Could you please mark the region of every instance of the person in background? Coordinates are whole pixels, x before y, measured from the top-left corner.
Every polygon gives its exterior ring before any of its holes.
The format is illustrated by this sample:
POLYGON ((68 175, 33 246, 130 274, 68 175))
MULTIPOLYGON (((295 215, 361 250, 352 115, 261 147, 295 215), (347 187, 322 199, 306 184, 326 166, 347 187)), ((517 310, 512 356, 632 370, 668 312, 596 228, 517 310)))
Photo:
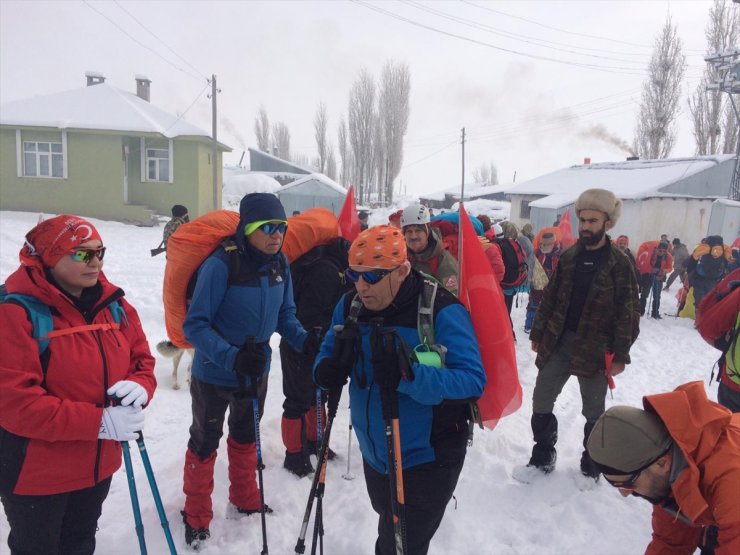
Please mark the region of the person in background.
POLYGON ((637 267, 637 263, 633 254, 629 248, 629 238, 625 235, 621 235, 615 240, 615 244, 618 248, 621 251, 627 256, 631 263, 634 271, 635 277, 639 284, 639 273, 637 267))
POLYGON ((719 384, 717 397, 719 403, 736 413, 740 412, 740 337, 740 269, 736 269, 729 274, 704 296, 696 318, 696 329, 705 340, 711 345, 722 352, 719 362, 719 384))
POLYGON ((552 225, 554 226, 552 227, 558 227, 560 224, 562 215, 557 213, 556 218, 552 225))
POLYGON ((409 358, 407 352, 424 343, 417 324, 420 298, 426 289, 425 278, 409 264, 405 241, 400 231, 389 226, 375 226, 358 235, 350 248, 347 278, 355 284, 356 294, 348 293, 338 303, 314 368, 314 381, 321 387, 330 391, 340 389, 350 380, 349 389, 351 419, 362 454, 366 488, 374 511, 378 514, 378 537, 373 551, 378 555, 395 555, 396 549, 389 473, 395 473, 388 452, 384 430, 388 417, 380 397, 397 398, 408 554, 426 555, 431 540, 440 524, 455 488, 465 460, 468 432, 468 401, 482 394, 486 379, 470 316, 456 298, 442 287, 437 288, 432 317, 436 344, 446 348, 445 360, 419 362, 409 358))
POLYGON ((358 216, 360 224, 360 231, 364 230, 368 228, 368 222, 369 214, 366 210, 362 210, 358 212, 358 216))
POLYGON ((297 216, 301 214, 301 211, 299 210, 293 210, 292 215, 293 217, 297 216))
MULTIPOLYGON (((560 254, 560 244, 556 242, 556 238, 553 232, 548 232, 543 234, 540 240, 539 246, 535 251, 535 257, 542 267, 548 279, 548 283, 556 269, 560 254)), ((529 299, 526 311, 525 324, 525 333, 529 333, 535 318, 536 312, 543 295, 544 289, 535 289, 533 280, 530 290, 529 299)), ((532 274, 536 270, 532 267, 532 274)))
POLYGON ((673 269, 673 259, 671 255, 668 251, 669 242, 662 240, 654 248, 644 250, 640 255, 637 261, 638 267, 640 274, 640 311, 641 315, 645 314, 648 296, 652 294, 652 298, 651 317, 655 319, 661 319, 660 310, 660 301, 661 293, 666 276, 673 269))
POLYGON ((170 237, 177 229, 182 224, 189 222, 188 209, 182 205, 174 205, 171 210, 172 215, 172 219, 165 225, 162 242, 166 251, 167 243, 170 237))
POLYGON ((401 224, 403 233, 409 252, 408 259, 415 270, 429 274, 439 281, 443 286, 457 296, 458 288, 457 278, 458 270, 458 264, 454 256, 442 247, 442 239, 438 231, 429 224, 431 220, 428 209, 422 204, 412 204, 405 208, 401 217, 401 224))
POLYGON ((579 222, 579 237, 577 242, 561 254, 557 268, 545 291, 539 306, 530 335, 533 351, 537 353, 535 364, 539 370, 533 394, 533 412, 531 423, 535 444, 526 470, 521 468, 525 476, 540 473, 548 474, 554 470, 557 456, 555 447, 558 436, 558 422, 553 412, 555 401, 572 374, 578 378, 585 420, 580 470, 585 476, 598 479, 599 473, 585 449, 587 438, 604 409, 609 376, 619 375, 630 362, 630 349, 639 333, 639 302, 635 277, 630 262, 611 241, 607 233, 617 223, 623 203, 610 191, 603 189, 590 189, 582 192, 575 203, 575 212, 579 222))
POLYGON ((521 235, 522 235, 528 238, 530 242, 534 241, 533 227, 531 223, 526 223, 521 229, 521 235))
POLYGON ((214 469, 227 408, 229 409, 227 445, 229 488, 226 517, 235 518, 272 510, 266 505, 262 507, 256 473, 257 459, 253 398, 259 399, 259 418, 263 413, 271 355, 269 339, 277 331, 294 349, 312 358, 318 350, 319 337, 306 332, 296 317, 292 283, 287 260, 281 251, 287 225, 285 211, 277 197, 268 193, 251 193, 242 198, 240 205, 240 219, 235 231, 236 255, 219 249, 207 258, 200 267, 192 299, 183 326, 185 336, 195 349, 190 387, 192 415, 189 439, 185 456, 183 488, 185 503, 182 515, 185 526, 185 541, 192 549, 199 550, 210 537, 209 525, 213 517, 212 500, 214 469), (239 256, 236 271, 231 264, 232 256, 239 256))
POLYGON ((389 225, 397 228, 401 228, 401 222, 400 224, 402 214, 404 209, 400 209, 395 212, 389 215, 389 225))
POLYGON ((701 554, 736 555, 740 550, 740 415, 708 400, 701 381, 680 385, 675 391, 643 397, 643 409, 626 406, 613 406, 599 418, 587 442, 588 452, 608 483, 619 490, 621 495, 639 497, 652 503, 652 538, 645 551, 646 555, 693 554, 699 547, 701 554))
POLYGON ((102 271, 106 248, 94 224, 75 215, 60 215, 37 224, 28 234, 20 255, 21 265, 5 282, 8 295, 0 305, 0 345, 4 346, 0 371, 0 496, 9 524, 8 546, 12 554, 94 554, 98 521, 115 472, 121 466, 121 441, 135 440, 144 423, 143 409, 153 396, 156 385, 153 359, 137 312, 124 297, 124 292, 108 280, 102 271), (21 301, 29 296, 49 309, 53 335, 45 348, 34 336, 33 310, 21 301))
POLYGON ((673 257, 673 271, 670 275, 664 288, 664 291, 669 291, 670 287, 676 278, 679 278, 680 283, 682 283, 686 277, 686 265, 690 256, 687 249, 687 246, 681 242, 679 238, 674 238, 672 242, 672 249, 671 253, 673 257))

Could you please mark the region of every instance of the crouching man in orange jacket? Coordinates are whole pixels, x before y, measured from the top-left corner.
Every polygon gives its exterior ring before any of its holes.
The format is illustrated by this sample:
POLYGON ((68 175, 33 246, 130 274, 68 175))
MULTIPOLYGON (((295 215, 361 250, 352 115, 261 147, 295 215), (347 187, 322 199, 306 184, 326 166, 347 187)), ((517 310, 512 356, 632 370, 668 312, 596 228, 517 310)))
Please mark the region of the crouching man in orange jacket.
POLYGON ((707 399, 702 382, 697 381, 682 385, 672 392, 643 397, 644 410, 625 406, 613 406, 600 417, 588 439, 587 448, 592 459, 604 474, 604 478, 624 496, 632 495, 646 499, 654 505, 652 519, 653 535, 645 555, 690 555, 700 546, 702 555, 737 555, 740 551, 740 416, 707 399))

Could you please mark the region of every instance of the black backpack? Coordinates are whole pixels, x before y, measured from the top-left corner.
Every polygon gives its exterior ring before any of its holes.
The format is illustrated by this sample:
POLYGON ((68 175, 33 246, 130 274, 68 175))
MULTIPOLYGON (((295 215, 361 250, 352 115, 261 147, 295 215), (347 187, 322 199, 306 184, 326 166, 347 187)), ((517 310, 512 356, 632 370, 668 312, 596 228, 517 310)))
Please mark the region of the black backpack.
POLYGON ((500 248, 505 268, 504 276, 501 282, 502 288, 507 289, 515 287, 522 284, 527 279, 528 270, 526 260, 526 256, 520 244, 513 239, 503 238, 504 239, 497 238, 496 241, 500 248))
POLYGON ((720 278, 726 274, 727 264, 724 254, 723 241, 721 236, 709 236, 707 239, 707 245, 711 250, 700 257, 697 262, 696 271, 697 275, 714 280, 720 278))

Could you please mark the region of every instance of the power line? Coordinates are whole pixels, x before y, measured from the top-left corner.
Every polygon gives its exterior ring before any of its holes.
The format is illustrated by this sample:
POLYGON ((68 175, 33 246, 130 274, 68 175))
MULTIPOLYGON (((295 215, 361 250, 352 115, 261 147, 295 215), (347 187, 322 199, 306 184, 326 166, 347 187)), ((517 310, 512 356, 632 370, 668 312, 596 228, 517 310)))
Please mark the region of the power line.
POLYGON ((410 163, 406 164, 400 168, 399 172, 404 169, 414 165, 430 158, 438 154, 454 145, 458 144, 458 139, 446 145, 442 148, 422 158, 410 163))
POLYGON ((609 73, 636 75, 645 76, 645 71, 637 71, 633 68, 613 66, 606 66, 576 62, 532 54, 498 46, 493 44, 450 32, 413 20, 371 4, 362 0, 349 0, 352 2, 397 20, 447 36, 476 44, 500 51, 524 57, 568 65, 588 69, 592 69, 609 73))
POLYGON ((162 132, 163 135, 173 127, 176 123, 182 119, 195 104, 208 87, 212 86, 209 80, 204 87, 197 95, 188 107, 177 117, 173 123, 162 132))
POLYGON ((107 20, 132 40, 142 47, 148 50, 176 69, 190 76, 199 81, 203 81, 201 78, 186 70, 178 66, 155 50, 139 41, 124 29, 116 22, 93 6, 86 0, 82 0, 87 7, 94 11, 107 20))
POLYGON ((167 48, 172 53, 197 73, 200 74, 203 79, 208 80, 209 78, 181 56, 166 43, 157 34, 152 31, 130 12, 119 3, 118 0, 113 0, 116 5, 151 35, 167 48))

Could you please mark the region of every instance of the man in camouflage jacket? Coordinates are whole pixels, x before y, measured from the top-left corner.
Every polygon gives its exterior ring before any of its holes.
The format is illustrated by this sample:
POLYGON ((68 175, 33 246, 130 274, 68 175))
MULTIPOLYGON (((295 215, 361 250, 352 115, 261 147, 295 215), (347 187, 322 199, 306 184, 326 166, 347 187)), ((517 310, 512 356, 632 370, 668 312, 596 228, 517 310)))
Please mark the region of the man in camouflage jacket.
MULTIPOLYGON (((557 420, 553 413, 554 403, 571 374, 578 378, 583 402, 582 414, 587 418, 584 430, 584 445, 594 425, 605 409, 605 400, 608 384, 607 367, 611 375, 618 375, 630 361, 629 351, 639 332, 639 307, 638 288, 631 262, 605 233, 615 225, 621 210, 621 201, 610 192, 602 189, 591 189, 584 192, 574 204, 579 223, 579 241, 561 255, 557 269, 545 290, 530 335, 533 350, 537 352, 536 365, 539 371, 533 396, 532 426, 535 443, 528 466, 548 474, 554 469, 556 460, 557 420)), ((599 473, 585 449, 581 459, 581 473, 598 480, 599 473)))

